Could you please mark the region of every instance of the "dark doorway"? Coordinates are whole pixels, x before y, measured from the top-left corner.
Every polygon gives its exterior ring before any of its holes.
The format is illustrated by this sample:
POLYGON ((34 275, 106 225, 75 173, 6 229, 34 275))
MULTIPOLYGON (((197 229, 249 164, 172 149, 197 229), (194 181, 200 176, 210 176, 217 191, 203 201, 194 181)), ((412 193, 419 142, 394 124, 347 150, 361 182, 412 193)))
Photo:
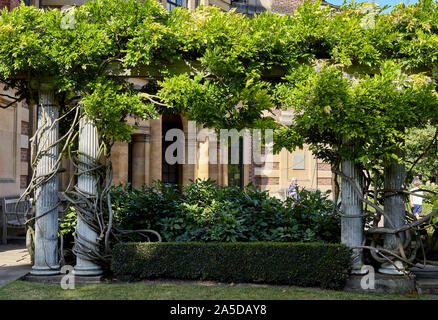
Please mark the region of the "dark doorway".
POLYGON ((178 129, 183 130, 181 116, 177 115, 163 115, 162 118, 162 181, 165 183, 178 184, 182 184, 182 164, 174 163, 176 164, 171 164, 167 163, 165 157, 166 148, 176 141, 176 136, 173 141, 165 141, 165 137, 168 130, 173 129, 178 129))
POLYGON ((239 136, 238 152, 239 150, 239 160, 237 164, 232 164, 231 159, 232 152, 231 143, 228 147, 228 186, 236 186, 243 187, 244 183, 243 182, 243 138, 239 136))

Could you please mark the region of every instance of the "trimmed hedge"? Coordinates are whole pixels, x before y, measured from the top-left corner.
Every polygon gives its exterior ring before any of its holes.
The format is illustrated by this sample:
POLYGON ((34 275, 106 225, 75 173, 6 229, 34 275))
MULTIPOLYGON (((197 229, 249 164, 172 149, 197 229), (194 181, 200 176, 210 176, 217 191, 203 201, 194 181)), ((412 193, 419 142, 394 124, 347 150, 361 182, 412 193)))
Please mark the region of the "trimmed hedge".
POLYGON ((135 243, 120 243, 114 246, 111 268, 113 272, 121 281, 132 281, 159 278, 195 280, 214 280, 222 282, 247 282, 319 287, 331 289, 339 289, 343 287, 351 269, 351 251, 348 247, 340 244, 306 243, 278 243, 274 242, 230 243, 170 243, 149 242, 135 243))

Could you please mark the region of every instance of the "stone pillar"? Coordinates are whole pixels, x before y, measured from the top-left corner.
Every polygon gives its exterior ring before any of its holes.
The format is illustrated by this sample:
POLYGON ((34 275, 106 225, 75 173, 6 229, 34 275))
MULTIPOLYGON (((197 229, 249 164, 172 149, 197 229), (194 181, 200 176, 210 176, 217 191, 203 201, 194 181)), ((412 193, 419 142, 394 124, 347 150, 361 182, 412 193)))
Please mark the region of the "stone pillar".
POLYGON ((136 134, 132 136, 132 187, 137 189, 142 187, 145 183, 145 154, 146 134, 136 134))
POLYGON ((197 148, 197 129, 196 125, 194 121, 189 121, 183 117, 183 125, 185 137, 185 146, 186 160, 184 165, 183 163, 183 184, 189 184, 191 180, 195 180, 197 172, 197 153, 198 155, 197 148))
POLYGON ((151 154, 151 138, 150 136, 151 135, 147 136, 145 140, 147 140, 145 143, 145 152, 144 157, 145 161, 144 165, 145 175, 144 180, 144 184, 149 185, 151 184, 150 176, 151 176, 150 172, 151 154))
MULTIPOLYGON (((97 130, 93 122, 89 121, 84 117, 82 117, 79 124, 79 160, 82 162, 79 164, 78 189, 85 195, 86 195, 90 202, 94 203, 97 198, 98 187, 96 177, 92 174, 85 172, 93 166, 93 162, 97 161, 98 153, 98 135, 97 130)), ((82 250, 87 250, 90 252, 97 250, 95 245, 98 235, 95 231, 90 228, 79 214, 76 229, 77 236, 81 239, 82 250)), ((76 261, 76 265, 74 269, 74 274, 84 276, 98 275, 102 273, 101 267, 93 262, 77 254, 76 261)), ((92 212, 90 213, 96 215, 98 212, 92 212)))
POLYGON ((187 0, 187 8, 191 10, 194 10, 196 8, 195 5, 195 0, 187 0))
MULTIPOLYGON (((391 192, 386 192, 384 203, 384 212, 388 218, 384 218, 384 228, 397 228, 403 226, 405 223, 405 213, 404 194, 395 194, 391 192)), ((405 164, 392 164, 384 167, 384 190, 399 190, 403 189, 405 183, 406 173, 405 164)), ((380 273, 397 275, 402 275, 405 267, 401 261, 395 259, 394 263, 397 267, 390 263, 383 263, 379 271, 380 273)), ((384 239, 384 248, 391 250, 398 251, 399 246, 395 235, 387 234, 384 239)), ((404 235, 400 234, 402 244, 404 241, 404 235)))
POLYGON ((219 158, 221 162, 222 178, 222 185, 228 186, 228 145, 226 142, 225 144, 223 140, 220 140, 220 154, 219 158))
POLYGON ((153 155, 151 156, 150 169, 150 174, 149 178, 151 182, 155 180, 162 180, 162 119, 155 119, 150 121, 151 127, 151 138, 150 142, 153 155))
POLYGON ((113 175, 112 185, 117 185, 121 183, 124 184, 128 181, 128 176, 129 154, 129 147, 127 142, 116 141, 113 146, 111 150, 112 155, 113 175))
MULTIPOLYGON (((54 174, 52 178, 36 189, 35 194, 36 203, 35 224, 35 258, 31 273, 35 275, 49 275, 58 274, 60 271, 58 251, 58 174, 54 174)), ((37 138, 37 151, 47 149, 47 152, 43 153, 37 164, 36 171, 37 177, 41 177, 46 175, 57 169, 55 166, 58 158, 58 145, 54 143, 58 140, 58 123, 54 124, 58 116, 58 108, 55 104, 54 91, 53 87, 47 84, 40 84, 39 91, 39 104, 37 114, 37 119, 38 127, 41 131, 37 138)))
MULTIPOLYGON (((363 214, 362 206, 362 202, 350 182, 343 178, 342 177, 341 184, 342 213, 344 215, 341 219, 341 239, 342 243, 348 246, 361 246, 363 242, 363 218, 359 216, 363 214), (349 216, 356 216, 354 217, 347 217, 349 216)), ((342 161, 341 167, 342 173, 358 183, 362 188, 362 175, 353 161, 342 161)), ((363 263, 363 254, 358 255, 361 250, 359 249, 353 249, 353 255, 354 257, 352 267, 352 274, 358 274, 367 273, 361 271, 363 263)))
POLYGON ((198 162, 197 178, 204 179, 208 179, 209 177, 209 139, 208 137, 203 141, 199 141, 199 146, 198 151, 197 149, 199 155, 198 162))

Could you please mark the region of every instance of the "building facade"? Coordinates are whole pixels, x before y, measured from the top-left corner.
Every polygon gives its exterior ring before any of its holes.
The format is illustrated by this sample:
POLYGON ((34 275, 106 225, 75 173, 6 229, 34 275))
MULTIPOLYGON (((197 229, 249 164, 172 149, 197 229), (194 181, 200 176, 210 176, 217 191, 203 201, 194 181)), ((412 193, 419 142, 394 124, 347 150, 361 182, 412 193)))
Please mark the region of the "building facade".
MULTIPOLYGON (((289 186, 292 177, 296 177, 300 185, 307 189, 317 189, 324 191, 332 188, 332 175, 330 165, 315 158, 307 148, 290 152, 284 150, 272 157, 269 162, 259 165, 244 150, 251 150, 251 140, 239 139, 238 145, 226 145, 212 141, 209 137, 202 136, 203 128, 191 122, 183 116, 164 115, 159 118, 138 122, 130 143, 116 142, 112 150, 112 158, 114 171, 113 185, 130 182, 134 187, 151 184, 155 179, 170 183, 186 184, 195 179, 213 179, 220 185, 246 185, 251 182, 263 190, 268 190, 273 196, 284 197, 289 186), (165 159, 166 148, 173 143, 166 140, 166 133, 173 129, 178 129, 184 132, 185 163, 169 164, 165 159), (225 164, 220 160, 227 157, 235 146, 239 151, 239 162, 232 164, 225 164), (189 157, 194 157, 194 162, 187 161, 189 157), (242 161, 245 156, 249 161, 242 161)), ((29 140, 35 130, 36 106, 28 106, 23 100, 6 109, 0 109, 0 198, 19 195, 26 187, 31 173, 29 162, 30 156, 30 147, 29 140)), ((292 14, 301 1, 275 0, 161 0, 162 5, 171 10, 177 6, 182 6, 194 9, 200 5, 215 5, 225 10, 232 9, 250 15, 265 11, 292 14)), ((82 5, 86 0, 30 0, 26 3, 42 8, 52 7, 59 8, 65 5, 82 5)), ((60 175, 60 188, 65 188, 68 183, 68 174, 72 168, 67 159, 62 162, 66 172, 60 175)), ((277 111, 276 116, 278 121, 290 121, 293 116, 291 111, 277 111)), ((19 0, 0 0, 0 7, 11 9, 19 4, 19 0)), ((146 84, 146 80, 139 78, 129 80, 140 87, 146 84)), ((1 104, 6 105, 11 102, 5 97, 0 97, 1 104)), ((134 118, 127 121, 134 123, 134 118)))
MULTIPOLYGON (((0 197, 18 196, 27 186, 30 173, 30 145, 29 140, 32 130, 32 122, 35 117, 33 114, 33 108, 30 108, 24 101, 16 103, 5 109, 0 108, 0 197)), ((5 106, 10 104, 12 101, 0 95, 0 104, 5 106)), ((14 95, 11 91, 6 91, 6 94, 14 95)))

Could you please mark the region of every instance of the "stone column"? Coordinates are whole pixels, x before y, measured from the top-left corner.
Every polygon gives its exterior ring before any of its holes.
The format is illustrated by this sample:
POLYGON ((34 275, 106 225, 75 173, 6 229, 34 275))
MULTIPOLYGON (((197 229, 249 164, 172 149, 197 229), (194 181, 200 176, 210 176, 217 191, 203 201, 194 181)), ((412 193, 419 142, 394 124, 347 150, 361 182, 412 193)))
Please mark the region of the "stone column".
POLYGON ((151 129, 150 120, 148 120, 147 125, 149 129, 149 134, 147 134, 145 140, 146 140, 145 144, 145 148, 144 160, 145 158, 144 169, 145 173, 144 182, 145 185, 150 185, 151 183, 150 177, 151 175, 150 171, 151 155, 151 134, 150 136, 151 129))
MULTIPOLYGON (((392 192, 386 192, 384 203, 384 212, 388 218, 384 218, 384 228, 397 228, 403 226, 405 222, 405 213, 404 194, 395 194, 392 192)), ((406 173, 405 164, 392 164, 384 167, 384 190, 398 190, 403 189, 405 183, 406 173)), ((394 263, 397 267, 390 263, 383 263, 379 271, 380 273, 397 275, 402 275, 405 267, 401 261, 395 259, 394 263)), ((395 235, 387 234, 384 239, 384 248, 387 249, 397 251, 400 249, 395 235)), ((404 235, 400 234, 401 241, 404 242, 404 235)), ((399 151, 399 155, 401 155, 401 151, 399 151)))
POLYGON ((204 141, 198 140, 199 142, 199 147, 197 151, 199 155, 198 162, 197 178, 204 179, 208 179, 209 177, 209 139, 207 136, 204 141))
MULTIPOLYGON (((58 174, 55 174, 52 178, 36 189, 35 194, 36 208, 35 219, 35 258, 31 273, 35 275, 49 275, 58 274, 60 271, 58 251, 58 174)), ((55 122, 58 117, 58 108, 55 104, 54 88, 47 84, 40 84, 39 91, 39 104, 37 114, 37 119, 38 127, 41 131, 37 138, 37 151, 48 149, 44 152, 37 163, 36 172, 37 177, 41 177, 46 175, 57 169, 55 166, 58 158, 58 145, 54 143, 58 140, 58 124, 55 122)))
POLYGON ((189 121, 183 118, 183 125, 185 137, 185 141, 186 147, 185 146, 186 156, 186 160, 184 165, 183 163, 183 184, 188 184, 190 183, 189 179, 194 180, 196 179, 197 163, 197 129, 195 121, 189 121))
POLYGON ((146 134, 136 134, 132 136, 132 163, 131 161, 132 167, 132 187, 137 189, 142 187, 145 183, 145 152, 146 134))
POLYGON ((152 153, 150 165, 150 178, 149 178, 151 182, 155 180, 162 180, 162 119, 157 119, 155 120, 150 120, 151 126, 151 141, 150 139, 152 153))
POLYGON ((187 8, 191 10, 194 10, 195 8, 195 0, 187 0, 187 8))
MULTIPOLYGON (((84 117, 82 117, 79 124, 79 160, 84 163, 79 164, 78 189, 89 198, 90 202, 94 203, 97 196, 98 189, 96 177, 86 171, 90 169, 97 160, 98 152, 98 135, 97 130, 93 122, 89 121, 84 117)), ((78 218, 76 231, 77 235, 81 240, 81 245, 90 252, 97 250, 95 243, 98 237, 98 234, 90 228, 79 214, 78 218)), ((76 261, 76 265, 74 269, 74 274, 84 276, 100 275, 103 272, 100 266, 77 254, 76 261)), ((91 212, 95 216, 98 212, 91 212)))
MULTIPOLYGON (((348 246, 361 246, 363 241, 363 219, 361 216, 363 212, 362 207, 362 202, 350 182, 343 178, 342 177, 341 184, 342 213, 346 216, 341 217, 341 239, 342 243, 348 246)), ((341 167, 342 173, 358 183, 362 188, 362 175, 353 161, 342 161, 341 167)), ((361 271, 363 263, 363 256, 360 249, 353 249, 353 255, 354 257, 352 267, 352 274, 358 274, 367 273, 361 271)))

